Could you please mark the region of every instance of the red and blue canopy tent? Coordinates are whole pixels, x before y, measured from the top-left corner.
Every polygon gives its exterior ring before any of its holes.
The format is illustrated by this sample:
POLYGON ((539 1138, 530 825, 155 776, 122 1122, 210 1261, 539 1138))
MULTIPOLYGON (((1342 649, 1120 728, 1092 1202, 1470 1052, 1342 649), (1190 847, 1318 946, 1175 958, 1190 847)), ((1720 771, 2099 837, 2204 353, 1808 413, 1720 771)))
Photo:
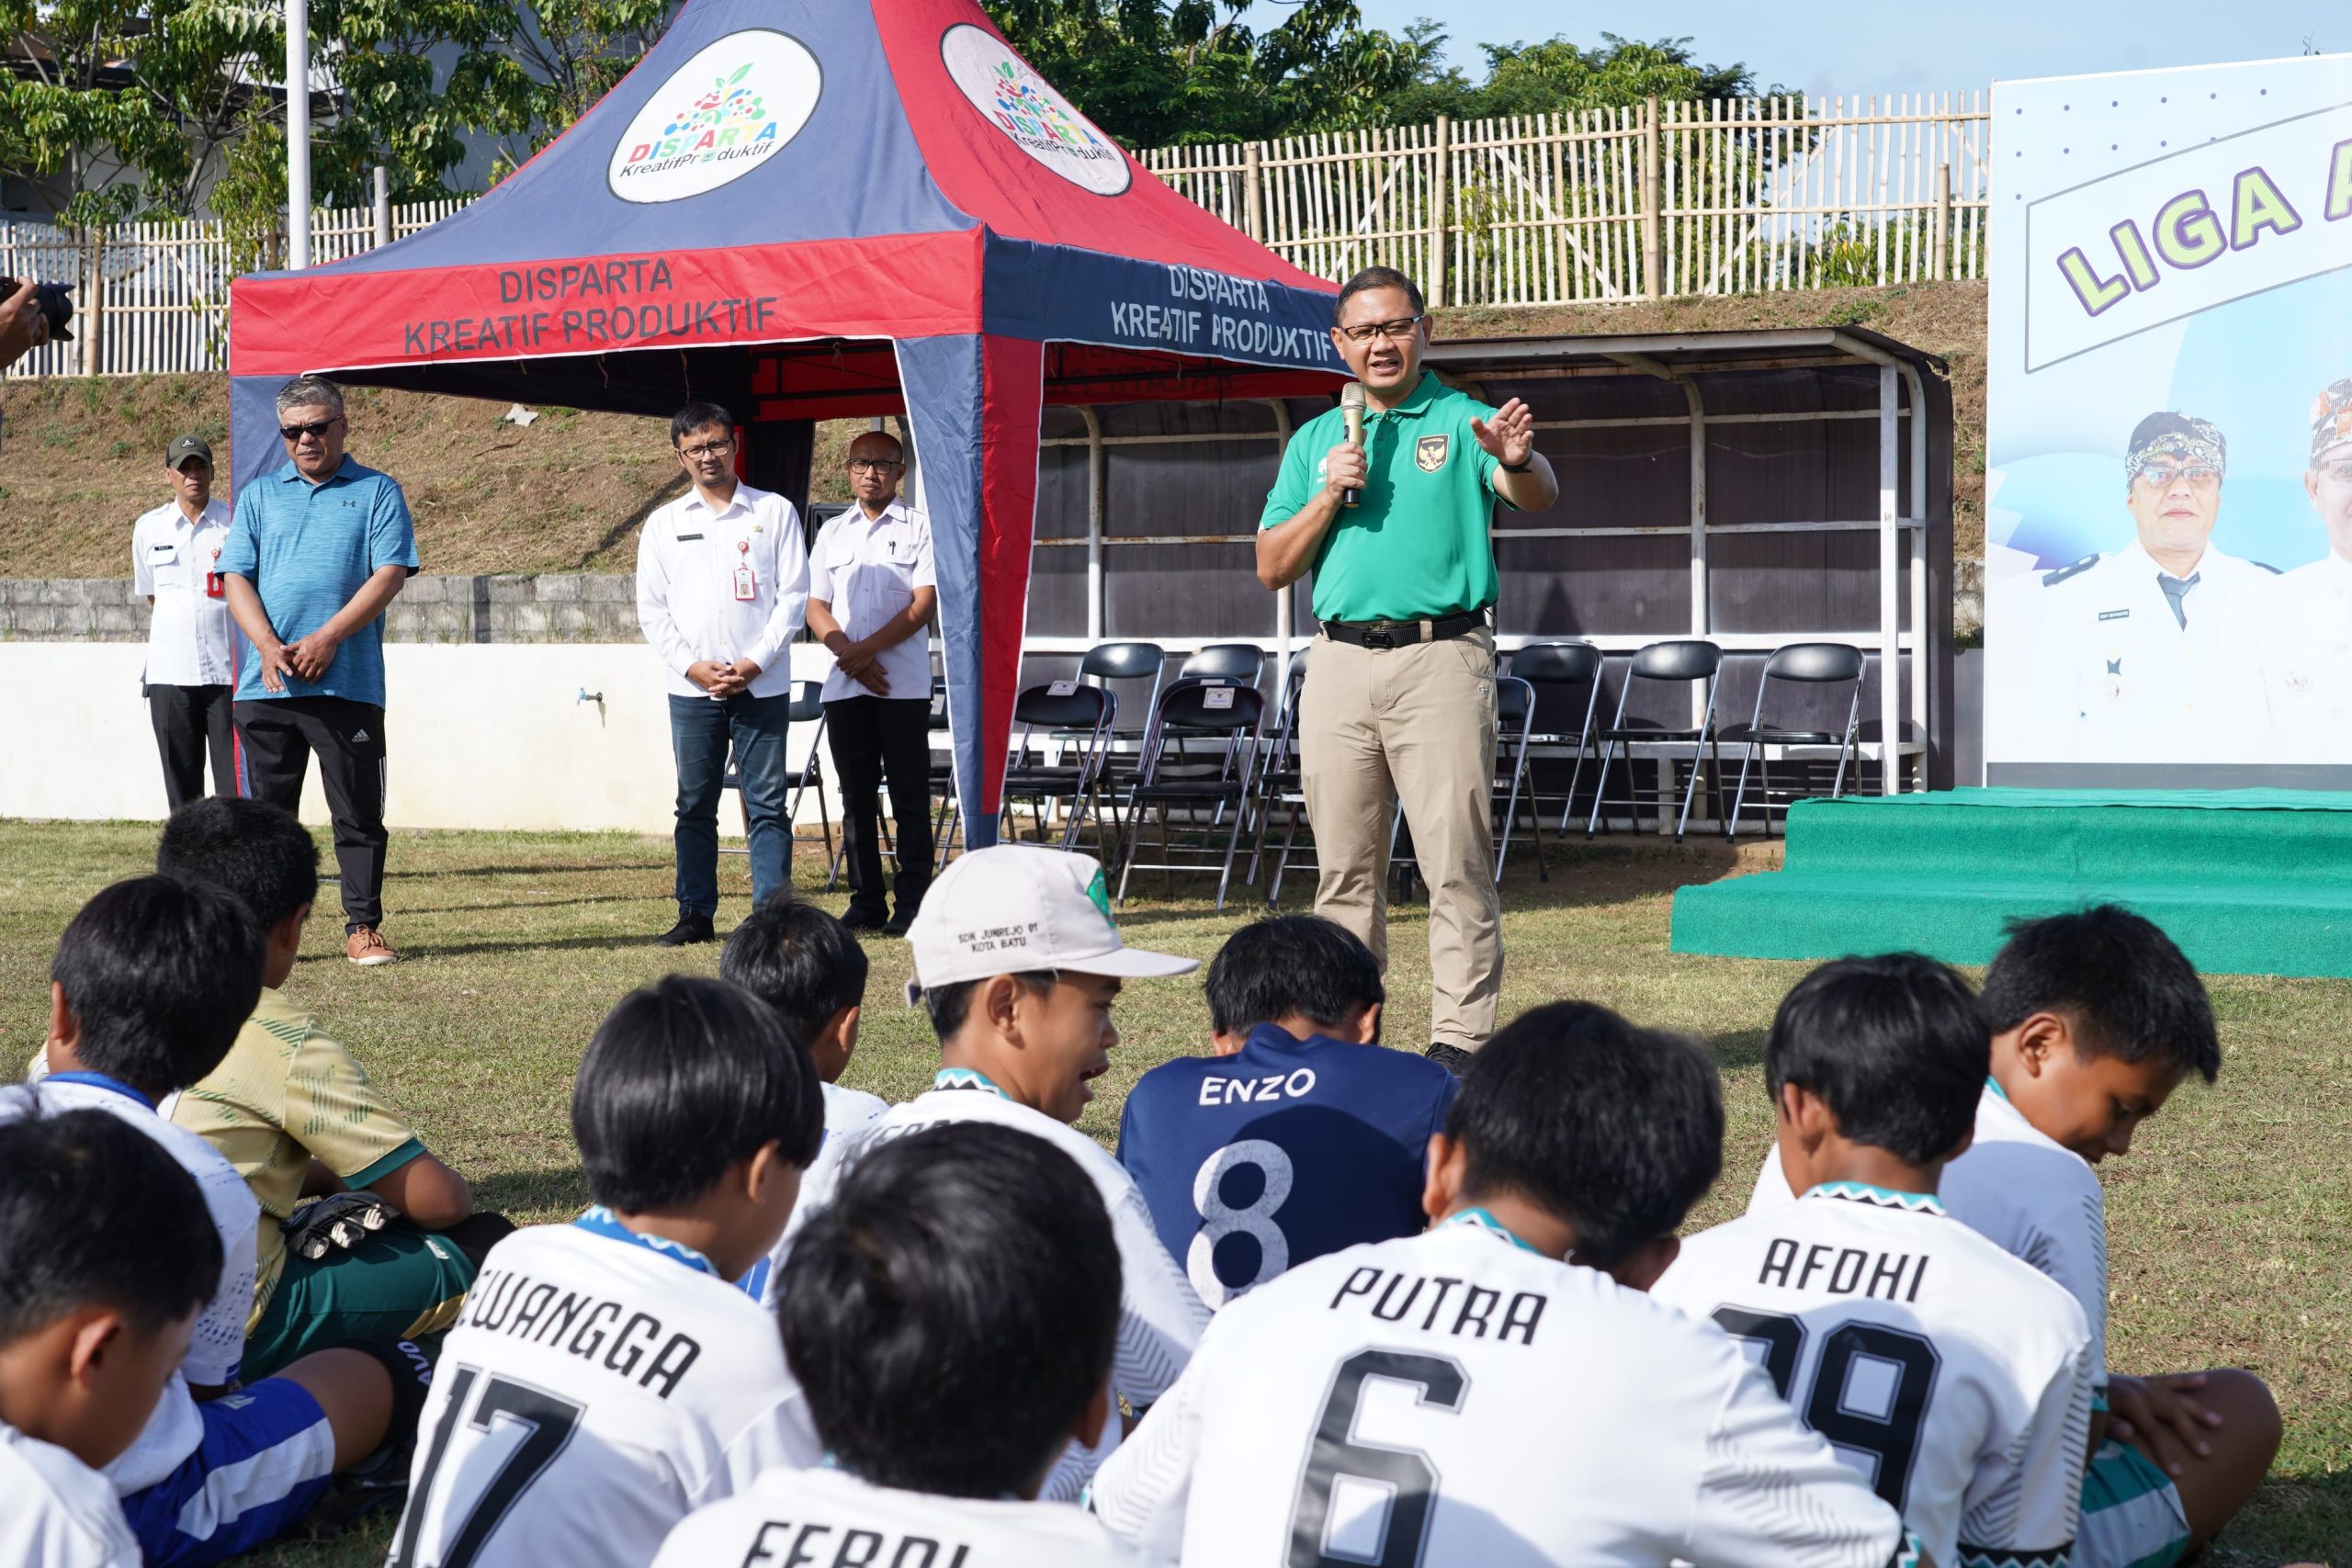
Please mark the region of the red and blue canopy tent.
POLYGON ((693 398, 725 403, 747 427, 747 479, 805 500, 814 420, 902 413, 913 434, 934 543, 957 790, 972 844, 992 842, 1024 631, 1042 406, 1312 395, 1334 391, 1343 372, 1327 337, 1333 289, 1173 193, 1079 113, 1011 50, 973 0, 690 0, 661 41, 611 94, 509 179, 455 215, 389 246, 302 273, 251 275, 232 287, 231 354, 234 480, 245 483, 282 463, 272 396, 287 377, 314 372, 361 384, 664 416, 693 398))

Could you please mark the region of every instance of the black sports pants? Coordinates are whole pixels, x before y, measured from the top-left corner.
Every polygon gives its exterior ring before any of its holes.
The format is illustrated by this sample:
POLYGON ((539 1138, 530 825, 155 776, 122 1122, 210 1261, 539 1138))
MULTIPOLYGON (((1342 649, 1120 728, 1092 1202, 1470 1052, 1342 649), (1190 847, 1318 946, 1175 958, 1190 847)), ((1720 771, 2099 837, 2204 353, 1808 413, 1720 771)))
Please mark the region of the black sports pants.
POLYGON ((386 752, 382 708, 335 697, 290 697, 235 704, 235 722, 243 748, 243 795, 297 811, 311 755, 316 753, 332 820, 347 931, 381 924, 380 899, 388 842, 384 822, 386 752))
POLYGON ((877 790, 887 771, 899 870, 895 884, 897 918, 910 920, 918 909, 931 881, 933 841, 931 828, 929 701, 925 698, 902 699, 862 696, 825 703, 827 737, 842 805, 842 828, 853 891, 851 908, 877 924, 887 919, 879 836, 877 790))
POLYGON ((232 721, 232 688, 225 684, 179 685, 151 684, 145 687, 164 773, 168 809, 173 812, 205 794, 205 765, 209 749, 215 794, 236 794, 232 721))

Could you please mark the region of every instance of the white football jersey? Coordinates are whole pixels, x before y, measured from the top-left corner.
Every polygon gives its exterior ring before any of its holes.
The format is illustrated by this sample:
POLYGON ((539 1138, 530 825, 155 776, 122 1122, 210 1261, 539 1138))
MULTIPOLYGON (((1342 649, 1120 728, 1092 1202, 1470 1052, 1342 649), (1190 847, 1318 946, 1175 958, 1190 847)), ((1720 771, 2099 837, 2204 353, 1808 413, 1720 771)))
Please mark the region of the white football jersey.
POLYGON ((821 1085, 825 1133, 828 1138, 849 1131, 883 1114, 888 1108, 888 1102, 872 1093, 829 1083, 821 1085))
POLYGON ((187 1385, 226 1385, 238 1381, 257 1266, 260 1206, 232 1164, 201 1137, 165 1120, 136 1091, 92 1074, 45 1075, 37 1083, 0 1090, 0 1121, 80 1109, 97 1109, 117 1115, 162 1145, 196 1181, 222 1244, 223 1262, 219 1287, 199 1313, 187 1354, 167 1382, 155 1410, 131 1446, 107 1467, 104 1473, 123 1496, 164 1480, 196 1450, 202 1439, 202 1422, 187 1385))
MULTIPOLYGON (((958 1121, 987 1121, 1044 1138, 1070 1156, 1094 1182, 1109 1213, 1122 1264, 1122 1311, 1111 1376, 1112 1393, 1134 1410, 1144 1410, 1171 1387, 1196 1347, 1210 1314, 1159 1240, 1147 1204, 1132 1178, 1111 1154, 1073 1128, 1003 1096, 978 1074, 945 1071, 935 1088, 841 1135, 831 1137, 805 1177, 792 1219, 765 1268, 762 1299, 772 1305, 777 1294, 783 1263, 806 1219, 829 1202, 849 1163, 880 1142, 933 1125, 958 1121)), ((1049 1501, 1074 1501, 1119 1436, 1119 1422, 1107 1421, 1102 1440, 1091 1449, 1073 1444, 1054 1472, 1043 1495, 1049 1501)))
POLYGON ((525 1228, 494 1246, 471 1288, 460 1320, 445 1339, 419 1428, 409 1500, 390 1555, 390 1568, 550 1564, 642 1568, 675 1524, 698 1506, 730 1496, 769 1466, 814 1464, 821 1457, 771 1315, 689 1249, 631 1235, 600 1208, 571 1224, 525 1228))
POLYGON ((1291 1562, 1492 1568, 1694 1563, 1883 1568, 1906 1540, 1898 1517, 1792 1413, 1735 1340, 1597 1272, 1538 1255, 1471 1211, 1419 1236, 1350 1248, 1306 1263, 1221 1310, 1186 1373, 1094 1478, 1091 1505, 1114 1532, 1191 1568, 1291 1562))
POLYGON ((944 1496, 876 1487, 838 1470, 772 1471, 741 1495, 697 1511, 672 1532, 653 1568, 707 1568, 713 1564, 803 1563, 809 1568, 831 1568, 832 1564, 915 1568, 1150 1568, 1151 1561, 1113 1535, 1086 1512, 1068 1505, 944 1496))
POLYGON ((137 1568, 142 1558, 109 1482, 66 1450, 29 1437, 0 1421, 0 1563, 35 1565, 40 1568, 137 1568))
POLYGON ((2078 1303, 2060 1286, 1948 1214, 1937 1199, 1842 1181, 1815 1188, 1796 1202, 1747 1215, 1690 1238, 1651 1293, 1747 1343, 1782 1396, 1895 1509, 1938 1563, 2012 1562, 2022 1568, 2063 1568, 2074 1540, 2092 1398, 2087 1325, 2078 1303))
MULTIPOLYGON (((2095 1408, 2105 1408, 2108 1260, 2103 1194, 2097 1174, 2084 1159, 2035 1129, 1990 1079, 1979 1100, 1972 1147, 1945 1168, 1939 1184, 1940 1200, 1950 1214, 2063 1286, 2082 1306, 2090 1335, 2089 1362, 2095 1383, 2095 1408)), ((1748 1207, 1750 1214, 1795 1201, 1775 1146, 1768 1152, 1748 1207)))

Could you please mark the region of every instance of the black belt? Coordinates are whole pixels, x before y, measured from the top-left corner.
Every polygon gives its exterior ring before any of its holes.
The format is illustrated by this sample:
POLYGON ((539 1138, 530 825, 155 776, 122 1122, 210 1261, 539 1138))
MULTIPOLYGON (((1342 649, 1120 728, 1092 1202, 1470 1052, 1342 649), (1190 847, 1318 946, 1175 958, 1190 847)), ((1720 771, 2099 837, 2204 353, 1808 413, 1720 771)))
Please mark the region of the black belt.
POLYGON ((1484 611, 1471 611, 1432 618, 1353 622, 1326 620, 1320 623, 1323 633, 1336 640, 1372 649, 1384 650, 1408 645, 1450 639, 1485 628, 1487 622, 1484 611))

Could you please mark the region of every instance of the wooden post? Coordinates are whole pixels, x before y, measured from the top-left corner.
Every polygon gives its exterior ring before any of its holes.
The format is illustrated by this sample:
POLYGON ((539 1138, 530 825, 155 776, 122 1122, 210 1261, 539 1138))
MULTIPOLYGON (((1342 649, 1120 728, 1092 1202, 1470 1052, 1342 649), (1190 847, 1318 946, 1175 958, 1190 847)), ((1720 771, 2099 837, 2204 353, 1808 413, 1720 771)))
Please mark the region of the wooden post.
POLYGON ((1645 99, 1642 130, 1642 225, 1643 256, 1642 299, 1656 299, 1662 294, 1663 265, 1662 177, 1659 140, 1660 100, 1653 94, 1645 99))
MULTIPOLYGON (((1552 213, 1555 225, 1555 239, 1556 297, 1564 304, 1576 299, 1572 278, 1572 249, 1569 220, 1572 208, 1567 190, 1565 150, 1566 130, 1562 125, 1563 114, 1556 113, 1538 122, 1548 127, 1555 139, 1551 141, 1552 213)), ((1568 124, 1575 124, 1573 111, 1568 111, 1568 124)))
POLYGON ((1931 276, 1938 281, 1948 280, 1952 275, 1951 268, 1950 242, 1952 204, 1951 170, 1948 161, 1937 165, 1932 225, 1931 276))
POLYGON ((1244 146, 1244 209, 1245 231, 1250 238, 1262 243, 1265 239, 1261 144, 1252 142, 1244 146))
POLYGON ((1427 270, 1422 281, 1426 304, 1430 310, 1442 308, 1446 304, 1446 243, 1448 234, 1450 117, 1440 115, 1436 119, 1433 130, 1427 270))
POLYGON ((79 348, 80 374, 87 378, 98 374, 104 301, 103 269, 100 264, 103 246, 103 226, 95 225, 84 231, 84 273, 75 322, 79 348))

